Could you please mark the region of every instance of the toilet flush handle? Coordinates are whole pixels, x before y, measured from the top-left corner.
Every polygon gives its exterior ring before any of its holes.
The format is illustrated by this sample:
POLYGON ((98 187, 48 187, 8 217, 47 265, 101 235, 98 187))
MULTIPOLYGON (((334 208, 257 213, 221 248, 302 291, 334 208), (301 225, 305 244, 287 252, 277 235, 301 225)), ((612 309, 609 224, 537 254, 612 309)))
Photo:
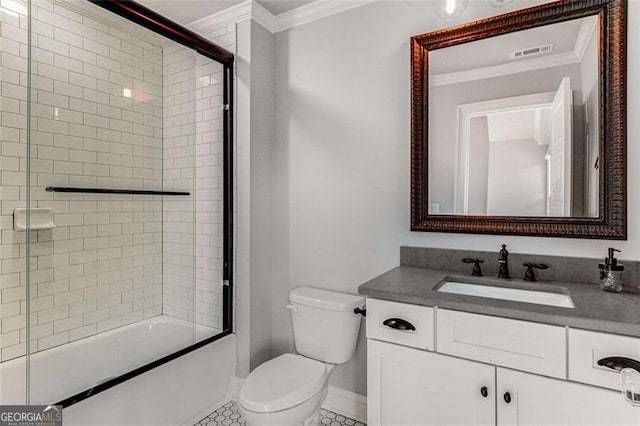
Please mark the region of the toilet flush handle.
POLYGON ((299 310, 300 309, 296 306, 289 304, 287 304, 286 307, 288 309, 292 311, 292 312, 296 312, 296 314, 299 310))

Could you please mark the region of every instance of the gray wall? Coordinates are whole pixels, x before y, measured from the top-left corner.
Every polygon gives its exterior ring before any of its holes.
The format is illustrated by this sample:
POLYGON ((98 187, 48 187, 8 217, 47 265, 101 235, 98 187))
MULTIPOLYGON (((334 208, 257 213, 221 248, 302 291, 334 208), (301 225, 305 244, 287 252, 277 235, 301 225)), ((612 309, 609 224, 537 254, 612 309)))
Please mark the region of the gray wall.
POLYGON ((469 214, 487 214, 487 200, 489 169, 489 158, 490 146, 488 122, 488 117, 486 116, 475 117, 470 120, 470 131, 473 136, 473 142, 470 146, 470 154, 469 174, 474 177, 469 181, 469 214))
POLYGON ((235 328, 238 338, 238 356, 237 375, 244 378, 253 368, 272 357, 271 337, 272 307, 271 299, 273 261, 271 255, 272 232, 271 227, 273 209, 271 196, 273 189, 272 181, 273 129, 274 118, 273 113, 273 35, 252 20, 245 20, 235 25, 237 42, 236 59, 236 123, 235 134, 236 146, 235 177, 236 181, 235 220, 236 235, 234 243, 236 260, 235 283, 235 328))
POLYGON ((531 215, 542 216, 546 215, 546 167, 545 154, 549 145, 538 145, 537 141, 533 139, 524 140, 491 142, 489 152, 489 166, 487 192, 487 215, 531 215))
POLYGON ((598 216, 598 191, 599 179, 598 172, 594 167, 595 162, 599 152, 598 137, 599 132, 598 107, 599 98, 598 87, 598 77, 597 66, 598 62, 597 47, 598 38, 596 29, 590 39, 581 65, 582 83, 582 101, 584 105, 585 122, 583 139, 585 144, 585 163, 584 176, 585 182, 584 205, 586 216, 598 216))
POLYGON ((250 106, 251 122, 251 152, 250 159, 251 179, 250 183, 251 191, 251 272, 250 305, 251 343, 250 368, 254 368, 271 357, 271 283, 272 251, 264 248, 270 246, 272 238, 271 224, 273 208, 271 202, 272 183, 273 119, 273 34, 251 20, 251 102, 250 106))
MULTIPOLYGON (((563 78, 570 76, 572 90, 579 93, 581 86, 580 63, 537 70, 498 77, 435 87, 431 88, 429 120, 430 120, 429 135, 429 201, 440 203, 440 213, 454 213, 456 159, 457 109, 459 105, 532 94, 557 91, 563 78)), ((575 99, 581 103, 582 95, 575 99)))
MULTIPOLYGON (((273 163, 272 233, 272 326, 274 355, 292 349, 291 325, 285 306, 290 288, 307 285, 355 293, 359 284, 399 265, 399 245, 495 251, 505 242, 513 252, 601 258, 609 245, 623 249, 622 259, 639 259, 640 192, 629 191, 629 241, 606 241, 409 232, 410 144, 410 71, 409 36, 446 26, 436 21, 432 2, 384 1, 369 4, 275 34, 275 123, 273 163)), ((366 394, 366 370, 365 341, 361 338, 355 359, 337 370, 330 383, 361 394, 366 394)), ((629 165, 640 160, 640 130, 636 117, 640 114, 638 78, 629 78, 628 115, 629 165)), ((640 48, 639 1, 629 2, 628 76, 640 75, 640 48)), ((471 2, 461 19, 467 21, 497 13, 485 2, 471 2)), ((640 186, 639 168, 628 167, 629 188, 640 186)), ((533 4, 519 1, 499 10, 503 12, 533 4)))

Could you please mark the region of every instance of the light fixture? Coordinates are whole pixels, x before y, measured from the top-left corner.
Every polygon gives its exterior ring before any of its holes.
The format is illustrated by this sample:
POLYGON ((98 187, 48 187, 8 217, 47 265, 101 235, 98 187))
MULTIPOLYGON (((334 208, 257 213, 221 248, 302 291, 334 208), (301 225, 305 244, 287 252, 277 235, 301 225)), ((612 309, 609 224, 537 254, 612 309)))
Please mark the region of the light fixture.
POLYGON ((122 94, 123 92, 123 97, 127 98, 131 98, 132 97, 132 93, 131 89, 127 88, 123 88, 122 94))
POLYGON ((458 18, 463 12, 466 8, 468 4, 468 0, 438 0, 436 3, 436 12, 438 16, 442 19, 446 21, 452 21, 458 18))

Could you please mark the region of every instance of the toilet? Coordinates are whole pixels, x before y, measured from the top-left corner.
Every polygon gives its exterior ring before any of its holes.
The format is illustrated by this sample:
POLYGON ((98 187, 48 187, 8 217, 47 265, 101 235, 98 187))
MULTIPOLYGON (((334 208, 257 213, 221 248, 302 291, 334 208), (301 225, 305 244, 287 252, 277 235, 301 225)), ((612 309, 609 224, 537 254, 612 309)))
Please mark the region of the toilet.
POLYGON ((265 362, 252 371, 242 384, 237 400, 240 412, 250 426, 265 425, 280 425, 285 426, 302 425, 317 425, 320 408, 327 394, 329 376, 335 365, 347 362, 353 355, 356 346, 360 325, 361 316, 354 313, 354 309, 363 306, 364 299, 358 296, 309 287, 300 287, 290 291, 290 304, 286 306, 291 312, 294 341, 297 354, 287 353, 265 362))

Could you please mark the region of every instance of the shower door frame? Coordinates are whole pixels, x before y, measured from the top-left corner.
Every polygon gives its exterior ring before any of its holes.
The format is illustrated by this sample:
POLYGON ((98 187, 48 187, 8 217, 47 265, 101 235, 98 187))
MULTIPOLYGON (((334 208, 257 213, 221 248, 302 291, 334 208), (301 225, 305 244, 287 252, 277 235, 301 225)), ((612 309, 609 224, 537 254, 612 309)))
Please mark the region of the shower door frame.
POLYGON ((233 162, 234 89, 234 54, 146 7, 134 1, 124 0, 86 0, 163 36, 194 50, 198 53, 223 65, 223 206, 223 330, 219 333, 196 343, 81 392, 55 403, 64 407, 70 406, 198 349, 233 333, 233 162))

